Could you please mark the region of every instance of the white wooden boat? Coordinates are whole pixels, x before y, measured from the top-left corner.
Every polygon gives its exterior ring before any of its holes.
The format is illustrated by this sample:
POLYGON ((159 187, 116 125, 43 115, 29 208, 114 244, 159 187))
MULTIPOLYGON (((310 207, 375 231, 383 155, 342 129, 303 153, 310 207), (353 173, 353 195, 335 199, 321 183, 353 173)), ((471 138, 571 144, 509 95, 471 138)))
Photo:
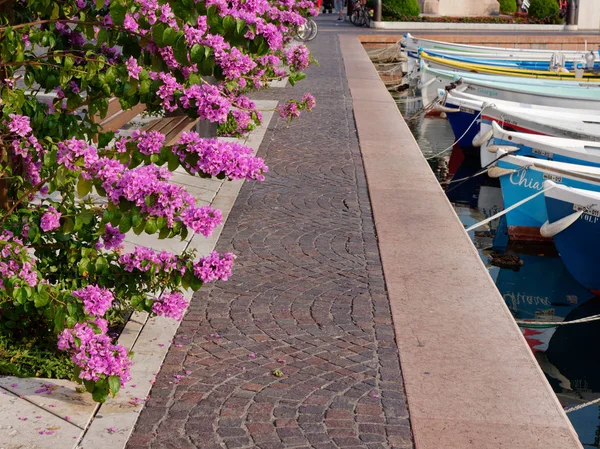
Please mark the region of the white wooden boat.
MULTIPOLYGON (((494 82, 508 83, 514 85, 518 84, 523 90, 527 86, 562 87, 591 89, 600 91, 600 83, 593 83, 576 81, 556 80, 529 78, 519 78, 517 82, 514 77, 498 75, 483 74, 462 72, 454 70, 436 69, 432 68, 430 64, 424 60, 420 61, 420 86, 424 104, 429 104, 437 95, 437 90, 444 88, 452 83, 458 83, 461 79, 463 84, 471 85, 474 89, 481 88, 478 84, 494 82)), ((520 101, 508 98, 510 95, 503 93, 502 97, 499 96, 494 98, 508 99, 510 101, 520 101)), ((485 92, 473 92, 475 95, 486 96, 485 92)), ((469 88, 465 89, 469 93, 469 88)))
MULTIPOLYGON (((579 50, 562 50, 542 49, 520 48, 512 48, 481 46, 446 42, 420 38, 413 36, 407 32, 401 42, 402 47, 409 51, 417 52, 421 49, 430 49, 438 51, 449 51, 467 53, 480 53, 500 55, 522 59, 526 59, 530 57, 545 57, 549 59, 555 54, 559 54, 564 55, 565 59, 570 60, 583 57, 591 52, 584 49, 579 50)), ((597 52, 595 55, 597 60, 600 55, 597 52)))
POLYGON ((502 128, 496 121, 482 123, 481 128, 482 134, 487 134, 488 129, 492 131, 493 137, 481 146, 481 166, 489 166, 497 157, 497 150, 501 148, 515 155, 535 157, 536 158, 576 164, 600 167, 600 142, 581 140, 508 131, 502 128))
MULTIPOLYGON (((600 110, 600 84, 594 83, 589 85, 581 84, 571 81, 565 81, 563 85, 557 85, 562 81, 556 81, 549 83, 535 83, 527 82, 520 84, 521 78, 515 78, 509 81, 495 81, 492 76, 488 79, 484 78, 471 78, 467 75, 454 82, 456 86, 453 90, 467 93, 494 100, 502 100, 527 104, 548 106, 573 109, 600 110)), ((431 92, 431 87, 424 83, 421 88, 424 104, 428 104, 435 97, 431 92)))

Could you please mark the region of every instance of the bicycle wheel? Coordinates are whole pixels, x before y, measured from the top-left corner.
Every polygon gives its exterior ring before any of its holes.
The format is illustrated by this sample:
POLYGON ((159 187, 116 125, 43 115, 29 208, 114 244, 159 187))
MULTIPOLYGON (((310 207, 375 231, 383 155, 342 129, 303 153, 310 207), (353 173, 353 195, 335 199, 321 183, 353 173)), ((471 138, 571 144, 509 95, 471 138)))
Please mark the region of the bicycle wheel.
POLYGON ((364 20, 365 20, 362 14, 361 13, 361 9, 353 11, 350 21, 356 26, 360 26, 359 27, 364 25, 364 20))
POLYGON ((311 18, 309 18, 307 22, 310 26, 310 32, 307 37, 306 41, 311 41, 317 36, 318 30, 318 26, 316 22, 311 18))
POLYGON ((372 20, 368 10, 365 8, 364 10, 363 8, 364 20, 364 26, 369 28, 371 25, 371 20, 372 20))
POLYGON ((310 30, 308 25, 308 21, 304 24, 297 27, 296 31, 295 38, 300 41, 305 42, 310 35, 310 30))

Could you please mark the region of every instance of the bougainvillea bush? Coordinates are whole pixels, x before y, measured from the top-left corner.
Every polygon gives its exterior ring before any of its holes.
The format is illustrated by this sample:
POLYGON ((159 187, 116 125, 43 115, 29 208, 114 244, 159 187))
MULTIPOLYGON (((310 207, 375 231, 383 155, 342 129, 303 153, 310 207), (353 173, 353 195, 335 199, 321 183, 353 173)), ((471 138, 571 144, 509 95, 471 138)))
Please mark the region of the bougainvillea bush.
MULTIPOLYGON (((309 0, 5 0, 0 3, 0 269, 0 341, 7 347, 17 343, 36 350, 50 345, 70 361, 72 373, 100 403, 116 393, 128 381, 132 358, 116 341, 112 329, 134 310, 181 320, 187 303, 182 294, 184 289, 197 290, 205 283, 230 277, 235 255, 157 252, 141 246, 127 252, 123 245, 126 232, 153 234, 160 239, 185 238, 191 233, 209 236, 222 219, 219 209, 199 205, 183 188, 168 181, 173 171, 179 167, 196 176, 224 179, 262 180, 268 167, 244 145, 203 137, 192 131, 181 134, 175 145, 166 146, 163 133, 138 131, 126 138, 102 130, 97 124, 107 113, 110 98, 117 98, 124 110, 142 103, 149 113, 177 113, 217 123, 222 134, 243 135, 260 124, 261 114, 246 94, 288 74, 292 84, 304 77, 303 70, 313 61, 307 48, 290 42, 295 28, 316 11, 309 0)), ((291 118, 314 106, 314 98, 308 93, 300 99, 287 101, 279 109, 280 115, 291 118)))

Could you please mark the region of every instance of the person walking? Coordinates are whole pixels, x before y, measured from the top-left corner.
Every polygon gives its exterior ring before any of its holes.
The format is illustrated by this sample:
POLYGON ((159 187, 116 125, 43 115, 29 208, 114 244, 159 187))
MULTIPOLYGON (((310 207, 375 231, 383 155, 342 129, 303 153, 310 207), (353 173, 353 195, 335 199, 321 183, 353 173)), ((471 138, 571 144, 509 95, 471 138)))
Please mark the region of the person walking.
POLYGON ((335 8, 338 13, 338 21, 342 21, 344 20, 343 15, 344 0, 335 0, 335 8))

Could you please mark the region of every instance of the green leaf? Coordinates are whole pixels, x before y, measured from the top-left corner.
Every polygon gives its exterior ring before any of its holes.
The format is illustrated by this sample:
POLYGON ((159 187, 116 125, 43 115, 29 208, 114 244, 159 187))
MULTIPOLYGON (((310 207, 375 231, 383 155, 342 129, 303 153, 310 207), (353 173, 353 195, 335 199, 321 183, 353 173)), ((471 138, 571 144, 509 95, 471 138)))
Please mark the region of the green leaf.
POLYGON ((84 380, 83 383, 87 391, 91 393, 92 392, 93 392, 95 386, 95 382, 92 380, 84 380))
POLYGON ((140 85, 139 94, 142 95, 147 95, 150 91, 151 85, 151 81, 149 80, 143 80, 140 85))
POLYGON ((138 208, 137 207, 133 207, 131 213, 131 222, 133 227, 136 227, 142 223, 142 217, 138 208))
POLYGON ((210 57, 205 59, 204 59, 199 66, 199 70, 202 75, 207 76, 212 76, 213 74, 214 67, 215 61, 214 63, 214 58, 210 57))
POLYGON ((13 297, 16 302, 20 304, 24 304, 27 300, 27 295, 26 290, 22 287, 18 287, 20 288, 15 289, 13 293, 13 297))
POLYGON ((181 230, 179 234, 180 234, 181 241, 185 240, 187 238, 188 234, 188 228, 184 226, 181 230))
POLYGON ((107 260, 105 257, 101 256, 95 261, 96 272, 104 274, 108 271, 109 265, 107 260))
POLYGON ((113 23, 118 26, 122 26, 124 22, 127 11, 126 7, 119 1, 112 0, 110 6, 110 15, 113 23))
POLYGON ((93 184, 91 180, 87 180, 83 178, 80 175, 77 185, 77 193, 78 197, 82 198, 88 194, 92 191, 93 184))
POLYGON ((164 30, 162 39, 164 46, 173 46, 175 43, 178 37, 178 32, 172 28, 168 27, 164 30))
POLYGON ((107 381, 104 379, 102 379, 97 381, 95 385, 93 390, 92 395, 93 400, 100 403, 104 403, 106 400, 108 395, 109 389, 107 381))
POLYGON ((170 151, 168 155, 168 167, 169 171, 173 172, 174 171, 179 167, 180 163, 179 158, 176 154, 171 151, 170 151))
POLYGON ((34 299, 34 304, 36 308, 40 308, 46 306, 49 302, 49 296, 46 292, 42 292, 42 293, 37 294, 34 299))
POLYGON ((159 240, 165 239, 170 235, 171 231, 169 228, 165 227, 161 229, 158 238, 159 240))
POLYGON ((153 234, 157 232, 158 229, 156 219, 152 218, 148 219, 145 225, 145 232, 149 234, 153 234))
POLYGON ((121 385, 120 378, 117 376, 110 376, 108 379, 109 390, 112 397, 115 397, 118 392, 119 392, 121 385))
POLYGON ((86 272, 89 272, 90 265, 90 261, 88 258, 84 258, 80 260, 78 267, 79 274, 82 275, 86 272))
POLYGON ((105 3, 105 0, 96 0, 96 9, 98 10, 102 9, 105 3))
POLYGON ((119 224, 119 231, 122 233, 127 233, 131 228, 131 220, 129 216, 123 216, 119 224))
POLYGON ((164 34, 166 27, 167 26, 163 23, 159 23, 159 24, 154 26, 152 30, 152 34, 154 41, 155 42, 157 46, 162 47, 161 48, 165 46, 163 39, 164 34))
POLYGON ((230 32, 233 31, 236 26, 236 22, 234 18, 233 17, 228 15, 229 16, 224 17, 223 20, 223 26, 226 32, 230 32))
POLYGON ((167 219, 164 217, 159 217, 156 219, 156 223, 158 230, 162 230, 167 224, 167 219))
POLYGON ((62 227, 62 232, 66 234, 67 234, 72 232, 74 228, 74 222, 72 218, 70 217, 66 217, 64 223, 62 227))
POLYGON ((187 47, 185 39, 185 35, 181 32, 180 32, 173 46, 173 51, 176 61, 185 66, 189 65, 187 47))
POLYGON ((242 19, 238 18, 236 20, 236 30, 237 34, 241 34, 246 24, 246 21, 242 19))
POLYGON ((56 330, 62 331, 64 329, 64 325, 66 313, 63 307, 61 307, 56 310, 56 313, 54 319, 54 323, 56 330))
POLYGON ((203 60, 205 56, 205 51, 204 47, 198 44, 195 44, 192 48, 190 52, 190 58, 193 63, 201 63, 203 60))
POLYGON ((194 276, 190 279, 190 287, 193 291, 197 291, 202 287, 203 283, 201 279, 199 279, 194 276))
POLYGON ((142 220, 138 225, 133 228, 134 232, 136 235, 140 235, 145 230, 146 222, 142 220))

